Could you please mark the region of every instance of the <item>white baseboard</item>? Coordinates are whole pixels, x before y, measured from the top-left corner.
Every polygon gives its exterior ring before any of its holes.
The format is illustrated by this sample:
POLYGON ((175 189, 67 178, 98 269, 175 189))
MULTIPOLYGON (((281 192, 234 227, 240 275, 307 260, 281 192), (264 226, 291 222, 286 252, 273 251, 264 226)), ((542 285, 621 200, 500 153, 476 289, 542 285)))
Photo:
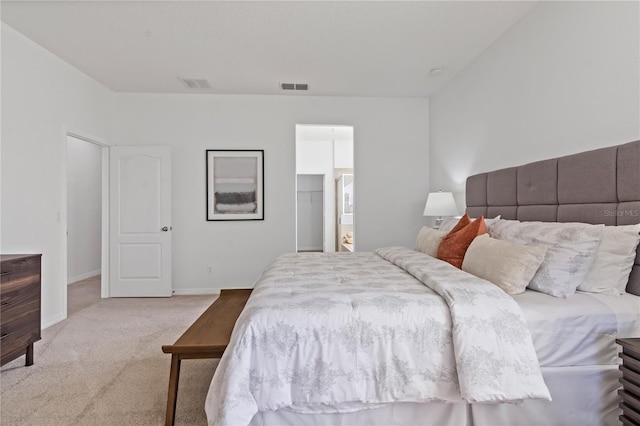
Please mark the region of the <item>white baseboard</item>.
POLYGON ((188 289, 173 289, 173 295, 211 295, 220 293, 220 288, 190 288, 188 289))
POLYGON ((41 327, 43 330, 51 326, 56 324, 61 321, 65 320, 65 316, 62 312, 52 317, 47 318, 43 318, 41 322, 41 327))
POLYGON ((85 279, 93 277, 101 274, 101 270, 100 269, 98 270, 89 272, 72 277, 68 277, 68 285, 71 284, 81 281, 85 279))

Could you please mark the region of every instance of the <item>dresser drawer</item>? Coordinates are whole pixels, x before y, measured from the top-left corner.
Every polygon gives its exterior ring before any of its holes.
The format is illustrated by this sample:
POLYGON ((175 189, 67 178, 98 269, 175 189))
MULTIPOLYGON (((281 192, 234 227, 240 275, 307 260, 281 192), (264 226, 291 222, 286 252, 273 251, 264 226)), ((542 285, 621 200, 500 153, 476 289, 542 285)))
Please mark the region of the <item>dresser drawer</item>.
POLYGON ((13 259, 8 261, 3 261, 0 266, 0 303, 1 309, 5 310, 9 304, 19 303, 25 300, 29 300, 33 297, 39 297, 40 293, 40 256, 29 256, 31 257, 13 259))
POLYGON ((40 271, 40 256, 35 256, 23 257, 10 260, 3 260, 0 266, 0 288, 4 287, 4 284, 10 281, 17 280, 21 280, 30 275, 37 275, 36 279, 39 279, 40 271))
POLYGON ((3 365, 22 355, 26 355, 25 366, 33 365, 33 343, 40 340, 41 309, 40 305, 41 269, 41 255, 25 254, 16 254, 12 255, 0 255, 0 364, 3 365))
POLYGON ((3 351, 10 351, 13 346, 24 346, 29 343, 40 339, 40 306, 38 299, 24 304, 19 312, 9 317, 3 318, 2 324, 0 324, 0 340, 3 351))
MULTIPOLYGON (((13 318, 3 323, 0 327, 0 345, 2 349, 0 362, 2 365, 24 354, 28 354, 28 350, 36 341, 40 340, 40 310, 35 311, 31 311, 17 318, 13 318)), ((27 356, 27 365, 32 364, 32 357, 27 356)))
POLYGON ((15 306, 35 300, 39 300, 40 296, 40 280, 25 279, 24 280, 16 281, 9 283, 2 290, 0 294, 0 309, 2 310, 2 314, 0 317, 0 321, 4 321, 4 318, 8 318, 13 311, 15 306))
MULTIPOLYGON (((19 303, 9 304, 2 307, 2 313, 0 317, 0 330, 5 330, 8 326, 15 327, 14 323, 22 323, 26 317, 33 318, 34 315, 40 318, 40 299, 37 297, 31 297, 28 299, 24 299, 19 303)), ((33 324, 39 326, 39 322, 34 321, 33 324)))

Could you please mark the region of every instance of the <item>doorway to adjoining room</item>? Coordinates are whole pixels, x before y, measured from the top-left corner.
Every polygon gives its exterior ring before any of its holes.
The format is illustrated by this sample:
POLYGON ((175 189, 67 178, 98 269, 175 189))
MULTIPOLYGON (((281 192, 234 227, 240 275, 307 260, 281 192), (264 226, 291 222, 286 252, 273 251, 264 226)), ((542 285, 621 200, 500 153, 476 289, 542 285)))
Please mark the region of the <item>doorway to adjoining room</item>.
POLYGON ((67 315, 71 315, 100 301, 101 297, 102 243, 102 154, 102 146, 78 137, 67 135, 66 149, 67 221, 67 315))
POLYGON ((334 252, 339 251, 354 251, 355 247, 354 220, 355 200, 354 152, 353 127, 337 125, 296 125, 296 248, 297 252, 308 251, 334 252))

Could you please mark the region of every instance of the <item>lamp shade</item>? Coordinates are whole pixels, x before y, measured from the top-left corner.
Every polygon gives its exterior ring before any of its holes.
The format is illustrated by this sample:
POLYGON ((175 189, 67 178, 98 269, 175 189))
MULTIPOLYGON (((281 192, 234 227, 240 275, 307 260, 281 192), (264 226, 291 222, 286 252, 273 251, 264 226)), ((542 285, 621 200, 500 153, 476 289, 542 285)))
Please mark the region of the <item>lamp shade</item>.
POLYGON ((452 192, 438 192, 429 192, 423 215, 426 216, 453 216, 458 215, 458 211, 452 192))

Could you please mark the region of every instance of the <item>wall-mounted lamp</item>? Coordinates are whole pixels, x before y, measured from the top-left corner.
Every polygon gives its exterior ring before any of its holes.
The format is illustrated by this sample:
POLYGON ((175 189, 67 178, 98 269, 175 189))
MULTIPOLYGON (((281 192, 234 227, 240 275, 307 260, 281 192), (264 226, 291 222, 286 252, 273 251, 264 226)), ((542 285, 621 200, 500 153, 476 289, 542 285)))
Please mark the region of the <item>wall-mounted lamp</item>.
POLYGON ((436 223, 436 228, 439 228, 443 220, 442 216, 454 216, 458 215, 458 211, 452 192, 445 192, 439 191, 429 193, 426 203, 423 215, 426 216, 437 216, 436 223))

